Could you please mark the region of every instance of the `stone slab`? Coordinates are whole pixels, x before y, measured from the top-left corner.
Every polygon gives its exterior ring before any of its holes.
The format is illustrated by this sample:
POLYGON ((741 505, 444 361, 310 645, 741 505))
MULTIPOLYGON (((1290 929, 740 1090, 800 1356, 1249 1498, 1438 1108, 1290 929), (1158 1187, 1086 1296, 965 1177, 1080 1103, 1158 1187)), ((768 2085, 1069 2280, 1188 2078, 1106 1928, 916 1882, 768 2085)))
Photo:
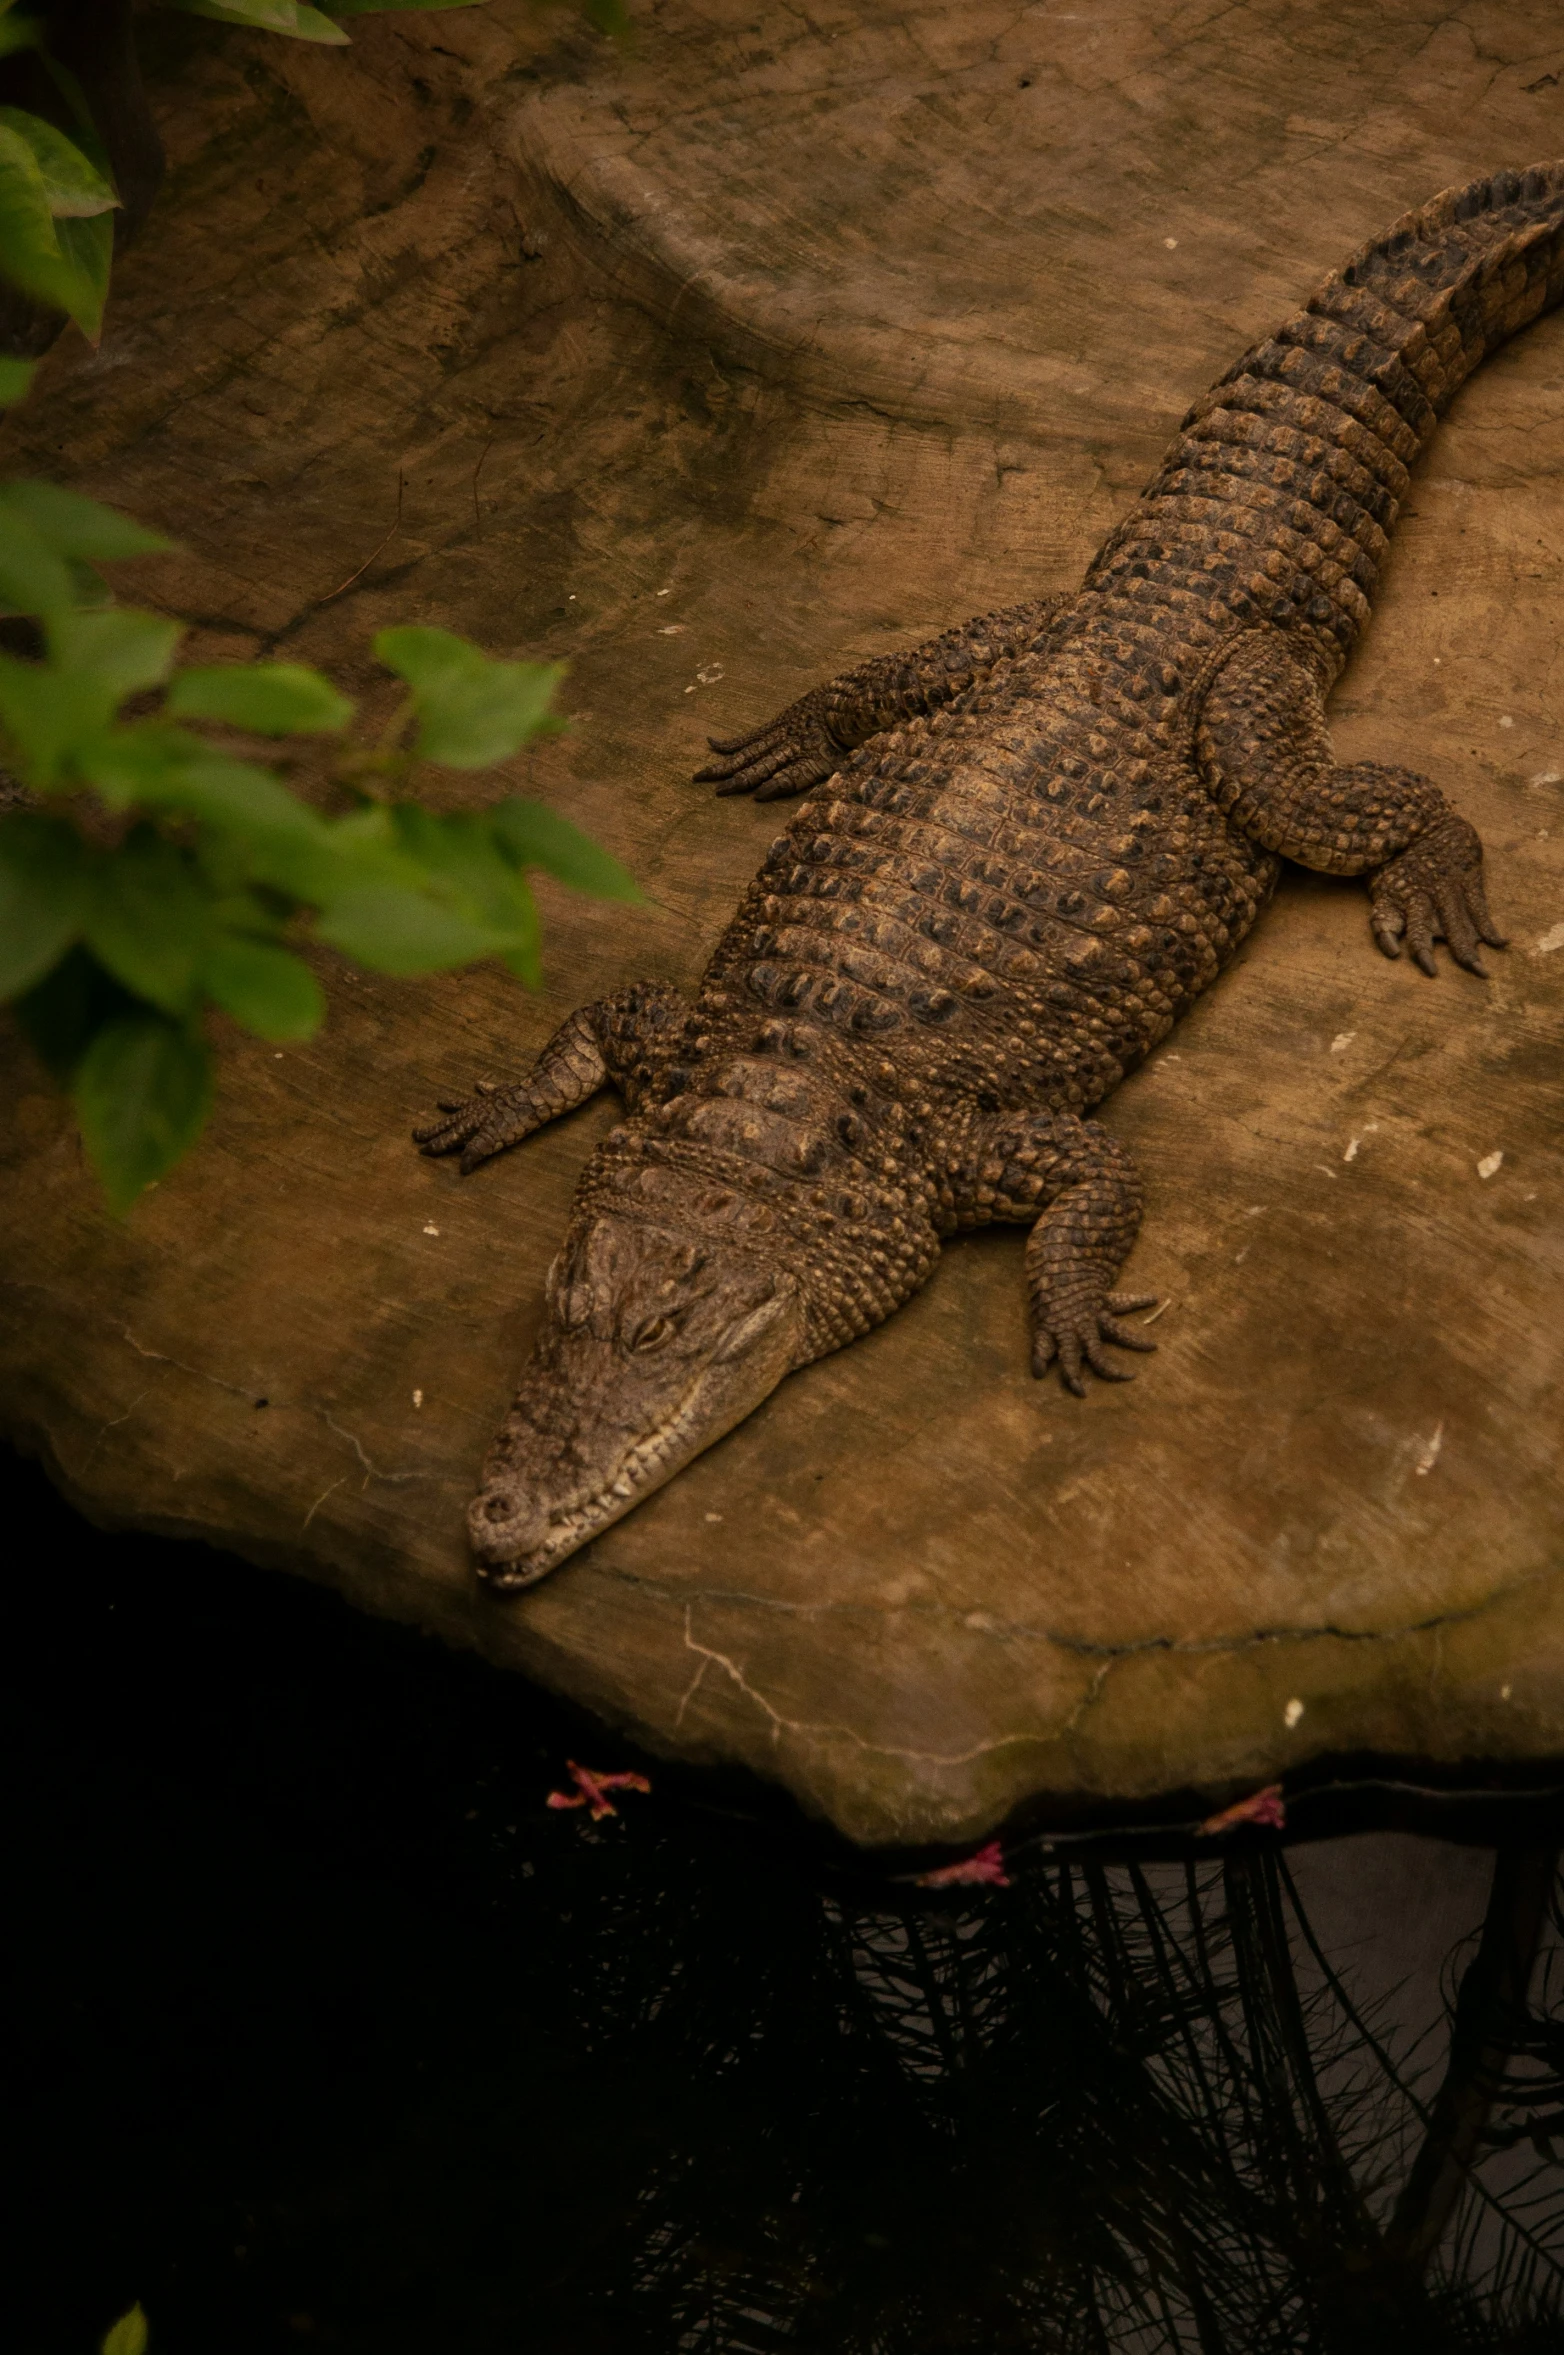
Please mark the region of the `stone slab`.
POLYGON ((748 1423, 532 1595, 498 1606, 467 1575, 460 1511, 529 1339, 576 1172, 613 1108, 597 1104, 466 1183, 411 1153, 405 1132, 438 1093, 516 1068, 572 1005, 642 973, 693 981, 775 822, 687 783, 705 734, 757 718, 843 664, 1020 595, 1068 585, 1147 475, 1185 404, 1360 240, 1449 181, 1564 150, 1564 37, 1551 7, 1152 6, 827 5, 803 20, 720 0, 667 0, 621 53, 562 18, 499 0, 471 13, 356 20, 352 51, 320 51, 179 17, 148 20, 171 188, 120 279, 101 352, 62 348, 7 437, 9 466, 50 470, 178 534, 183 551, 124 585, 197 619, 200 659, 260 650, 328 664, 376 706, 368 638, 390 620, 439 621, 503 650, 570 659, 573 730, 516 772, 616 849, 655 896, 640 912, 551 897, 544 1000, 489 972, 403 986, 331 969, 332 1022, 305 1052, 226 1040, 218 1117, 201 1151, 119 1227, 98 1206, 67 1122, 17 1043, 5 1038, 0 1421, 95 1519, 199 1537, 315 1578, 555 1686, 666 1754, 751 1767, 863 1844, 964 1841, 1010 1816, 1235 1791, 1334 1751, 1437 1762, 1539 1759, 1564 1749, 1564 1611, 1558 1442, 1564 1296, 1559 1136, 1564 944, 1564 322, 1543 323, 1464 393, 1411 497, 1374 629, 1333 706, 1341 751, 1431 770, 1483 829, 1512 946, 1487 987, 1378 960, 1358 890, 1294 875, 1236 966, 1108 1112, 1146 1171, 1150 1214, 1130 1277, 1168 1299, 1142 1378, 1079 1403, 1027 1376, 1019 1233, 955 1244, 926 1292, 878 1334, 792 1380, 748 1423))

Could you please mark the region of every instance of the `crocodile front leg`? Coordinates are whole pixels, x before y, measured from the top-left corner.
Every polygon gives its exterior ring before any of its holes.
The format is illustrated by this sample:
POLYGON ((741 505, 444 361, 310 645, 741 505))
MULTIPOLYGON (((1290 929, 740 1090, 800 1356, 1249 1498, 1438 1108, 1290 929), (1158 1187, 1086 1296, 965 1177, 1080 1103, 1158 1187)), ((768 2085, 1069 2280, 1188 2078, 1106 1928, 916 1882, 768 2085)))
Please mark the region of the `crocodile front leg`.
POLYGON ((1484 976, 1479 942, 1504 946, 1485 899, 1480 838, 1431 781, 1404 769, 1368 762, 1339 767, 1333 758, 1319 683, 1281 639, 1269 637, 1246 642, 1222 670, 1205 699, 1197 740, 1203 770, 1213 794, 1234 825, 1265 848, 1322 872, 1370 878, 1372 932, 1384 954, 1399 956, 1403 939, 1422 972, 1435 974, 1434 939, 1443 936, 1458 964, 1484 976))
POLYGON ((482 1081, 468 1098, 440 1101, 443 1118, 412 1132, 423 1154, 433 1157, 460 1151, 463 1175, 586 1101, 607 1084, 619 1088, 632 1112, 656 1077, 691 1011, 685 999, 665 984, 639 983, 574 1012, 549 1040, 526 1079, 506 1088, 482 1081))
POLYGON ((939 1206, 946 1231, 997 1221, 1035 1221, 1027 1246, 1026 1269, 1032 1325, 1032 1372, 1040 1378, 1056 1360, 1066 1387, 1084 1396, 1084 1366, 1110 1381, 1133 1378, 1104 1354, 1104 1344, 1149 1353, 1157 1346, 1116 1320, 1155 1303, 1155 1294, 1120 1294, 1111 1289, 1138 1233, 1144 1201, 1130 1153, 1099 1124, 1068 1113, 1004 1113, 973 1118, 945 1175, 939 1206))
POLYGON ((695 773, 695 782, 712 782, 721 796, 752 791, 759 802, 800 794, 835 773, 848 753, 883 729, 938 709, 988 675, 1001 659, 1033 651, 1069 598, 1055 597, 1032 601, 972 619, 907 652, 873 658, 802 696, 761 728, 730 739, 708 739, 718 759, 695 773))

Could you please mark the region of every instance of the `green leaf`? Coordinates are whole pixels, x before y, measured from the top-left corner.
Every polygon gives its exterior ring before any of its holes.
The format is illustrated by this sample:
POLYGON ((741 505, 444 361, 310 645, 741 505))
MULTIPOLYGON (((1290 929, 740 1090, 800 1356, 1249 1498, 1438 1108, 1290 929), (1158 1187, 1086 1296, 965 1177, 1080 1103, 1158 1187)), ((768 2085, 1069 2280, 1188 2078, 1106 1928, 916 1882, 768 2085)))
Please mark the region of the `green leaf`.
POLYGON ((87 945, 107 970, 131 991, 171 1014, 189 1015, 195 1008, 197 978, 210 948, 213 928, 212 898, 190 855, 145 825, 136 827, 116 852, 100 862, 83 930, 87 945))
POLYGON ((13 1013, 38 1058, 59 1082, 69 1085, 92 1038, 110 1020, 135 1008, 137 1002, 78 944, 43 979, 13 1005, 13 1013))
POLYGON ((54 666, 61 671, 95 680, 112 692, 114 705, 131 694, 160 683, 168 674, 185 625, 141 611, 117 608, 91 612, 58 613, 50 616, 47 633, 54 666))
POLYGON ((337 896, 317 926, 318 936, 360 964, 400 977, 453 968, 512 946, 511 930, 487 925, 463 908, 412 888, 370 886, 337 896))
POLYGON ((541 868, 573 888, 597 896, 636 903, 644 902, 644 895, 625 869, 578 828, 540 803, 520 797, 511 797, 487 812, 488 823, 505 852, 521 865, 541 868))
POLYGON ((102 301, 77 267, 63 254, 51 217, 44 179, 30 145, 13 129, 0 124, 0 273, 34 300, 68 314, 91 340, 96 338, 101 321, 102 301))
POLYGON ((72 585, 73 604, 76 610, 87 611, 103 610, 115 603, 114 594, 95 568, 78 559, 69 558, 65 561, 72 585))
POLYGON ((104 729, 77 745, 74 764, 82 778, 96 787, 110 807, 123 810, 141 801, 152 807, 182 808, 175 782, 189 764, 212 756, 202 740, 183 730, 153 720, 126 723, 104 729))
POLYGON ((337 840, 338 829, 294 795, 267 769, 217 755, 185 730, 144 721, 103 731, 75 747, 73 768, 114 808, 140 807, 193 818, 242 850, 247 874, 315 905, 363 873, 364 853, 351 856, 337 840))
POLYGON ((548 712, 549 701, 564 672, 564 665, 532 665, 491 660, 469 642, 441 629, 409 627, 382 631, 373 642, 377 658, 406 681, 413 692, 421 727, 414 750, 419 758, 458 768, 480 768, 510 757, 523 742, 540 735, 559 732, 562 724, 548 712))
POLYGON ((73 1097, 84 1144, 114 1212, 123 1216, 148 1186, 164 1175, 193 1144, 209 1116, 212 1088, 210 1056, 202 1039, 191 1027, 145 1008, 110 1020, 94 1037, 76 1073, 73 1097))
POLYGON ((408 881, 366 885, 333 898, 318 927, 320 936, 365 965, 401 975, 444 969, 496 952, 521 959, 528 972, 534 971, 538 930, 535 906, 523 879, 494 843, 484 814, 437 815, 414 803, 342 821, 368 849, 372 843, 381 857, 386 836, 408 881))
POLYGON ((80 494, 48 482, 16 481, 0 484, 0 518, 7 523, 25 523, 57 557, 101 561, 109 561, 166 551, 174 544, 123 515, 80 494))
POLYGON ((100 2355, 144 2355, 148 2345, 148 2324, 139 2302, 114 2324, 101 2342, 100 2355))
POLYGON ((400 804, 390 813, 397 845, 424 871, 468 901, 487 923, 506 934, 519 923, 525 886, 512 866, 497 849, 484 815, 462 813, 441 817, 417 804, 400 804))
MULTIPOLYGON (((75 746, 72 766, 115 809, 138 807, 189 817, 211 830, 212 848, 222 849, 224 874, 233 877, 231 852, 239 856, 246 877, 314 908, 333 907, 346 896, 373 890, 417 897, 427 891, 427 876, 398 844, 388 811, 377 807, 337 820, 325 820, 267 769, 215 754, 188 732, 156 721, 104 729, 75 746)), ((481 947, 464 953, 480 955, 496 944, 486 934, 481 947)))
POLYGON ((69 217, 57 219, 55 225, 57 241, 65 258, 75 269, 95 301, 100 319, 108 295, 114 252, 114 215, 109 211, 90 217, 69 217))
POLYGON ((541 990, 543 983, 541 952, 541 928, 531 893, 523 886, 525 908, 531 923, 504 956, 504 963, 530 990, 541 990))
POLYGON ((453 633, 434 627, 403 626, 379 632, 373 641, 373 651, 382 664, 403 678, 416 694, 435 692, 481 673, 489 659, 477 646, 453 633))
POLYGON ((0 727, 15 747, 28 784, 45 789, 56 782, 65 757, 81 742, 104 728, 112 716, 117 697, 111 683, 86 672, 67 672, 0 654, 0 727))
POLYGON ((89 890, 87 860, 80 837, 68 822, 30 813, 15 813, 0 819, 0 1000, 9 1000, 28 990, 58 963, 79 933, 89 890))
POLYGON ((46 539, 23 517, 10 514, 0 500, 0 602, 9 612, 36 615, 71 607, 75 586, 68 564, 49 545, 46 539))
POLYGON ((260 664, 187 669, 171 685, 165 707, 174 716, 212 720, 263 734, 276 735, 335 732, 345 727, 355 707, 317 671, 292 664, 260 664))
POLYGON ((0 58, 38 45, 38 27, 32 20, 6 14, 0 16, 0 58))
POLYGON ((209 996, 239 1023, 265 1039, 280 1042, 307 1039, 316 1033, 325 1015, 325 997, 313 973, 298 957, 279 947, 229 934, 220 938, 208 955, 200 977, 209 996))
POLYGON ((37 369, 38 363, 0 356, 0 407, 10 407, 21 401, 27 393, 37 369))
POLYGON ((0 105, 0 123, 24 142, 36 161, 50 213, 55 218, 81 218, 113 211, 120 201, 104 175, 70 138, 45 119, 16 107, 0 105))
POLYGON ((301 0, 163 0, 163 4, 189 13, 312 41, 337 44, 346 43, 348 38, 334 23, 301 0))

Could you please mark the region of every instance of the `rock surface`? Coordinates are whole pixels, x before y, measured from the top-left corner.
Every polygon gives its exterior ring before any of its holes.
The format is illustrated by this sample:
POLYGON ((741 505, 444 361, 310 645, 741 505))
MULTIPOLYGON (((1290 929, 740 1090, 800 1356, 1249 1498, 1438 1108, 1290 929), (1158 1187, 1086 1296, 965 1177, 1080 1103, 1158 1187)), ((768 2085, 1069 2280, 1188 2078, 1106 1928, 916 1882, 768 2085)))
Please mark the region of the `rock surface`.
POLYGON ((691 981, 773 830, 772 816, 687 783, 702 745, 861 656, 1077 576, 1195 395, 1357 243, 1445 183, 1564 150, 1564 34, 1539 4, 1342 10, 1333 0, 1053 8, 836 0, 806 17, 718 0, 664 0, 623 54, 562 17, 503 0, 469 13, 355 19, 351 51, 318 50, 184 18, 147 19, 171 184, 119 279, 101 352, 62 347, 7 439, 11 469, 49 469, 179 535, 183 551, 123 585, 197 620, 200 659, 287 651, 382 699, 367 640, 389 620, 439 621, 502 651, 570 658, 573 729, 518 773, 627 859, 656 900, 640 912, 551 897, 543 1003, 495 972, 406 986, 332 971, 332 1022, 308 1052, 231 1039, 210 1139, 120 1228, 99 1207, 63 1110, 7 1036, 0 1418, 94 1518, 200 1537, 317 1578, 560 1688, 660 1751, 752 1767, 862 1843, 958 1842, 1025 1808, 1065 1816, 1191 1789, 1216 1801, 1324 1753, 1503 1762, 1564 1750, 1564 1586, 1557 1442, 1564 1310, 1559 1045, 1563 1007, 1564 320, 1533 329, 1465 392, 1411 498, 1375 627, 1333 706, 1342 757, 1400 759, 1444 782, 1487 836, 1494 902, 1515 938, 1487 987, 1447 969, 1434 984, 1373 954, 1361 891, 1294 875, 1237 966, 1108 1110, 1146 1171, 1150 1215, 1127 1279, 1168 1299, 1142 1378, 1079 1403, 1028 1378, 1019 1232, 955 1244, 926 1292, 878 1334, 789 1382, 762 1412, 539 1590, 499 1607, 467 1575, 460 1514, 522 1358, 577 1169, 614 1110, 601 1102, 468 1182, 413 1155, 406 1132, 437 1094, 516 1068, 572 1005, 642 973, 691 981))

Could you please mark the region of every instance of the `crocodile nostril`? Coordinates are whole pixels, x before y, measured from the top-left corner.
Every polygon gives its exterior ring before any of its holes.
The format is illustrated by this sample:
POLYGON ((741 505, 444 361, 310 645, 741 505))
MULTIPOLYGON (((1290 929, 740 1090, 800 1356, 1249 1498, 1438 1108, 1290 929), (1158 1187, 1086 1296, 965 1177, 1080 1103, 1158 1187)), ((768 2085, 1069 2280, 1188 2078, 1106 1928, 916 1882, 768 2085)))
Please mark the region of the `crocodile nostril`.
POLYGON ((510 1509, 506 1501, 502 1496, 494 1495, 487 1500, 484 1507, 485 1518, 494 1524, 507 1519, 510 1509))

